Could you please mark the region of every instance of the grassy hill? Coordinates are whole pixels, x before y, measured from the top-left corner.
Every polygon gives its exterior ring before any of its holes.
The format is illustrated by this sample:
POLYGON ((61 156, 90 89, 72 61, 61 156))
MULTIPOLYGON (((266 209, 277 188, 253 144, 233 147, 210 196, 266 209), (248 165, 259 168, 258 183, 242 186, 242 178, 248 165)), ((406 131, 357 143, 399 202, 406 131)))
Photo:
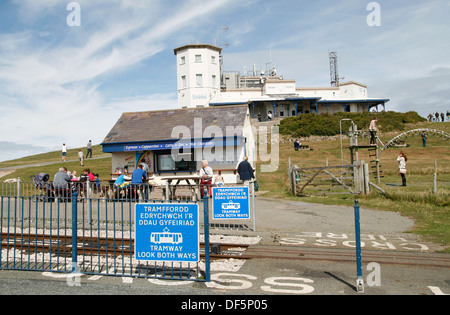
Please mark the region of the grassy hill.
POLYGON ((106 154, 102 152, 102 147, 96 144, 93 148, 93 155, 94 159, 84 159, 84 167, 81 167, 78 158, 78 150, 82 149, 85 155, 86 151, 85 147, 81 148, 69 149, 67 153, 66 162, 62 162, 60 150, 26 157, 10 161, 0 162, 0 168, 13 168, 17 167, 15 172, 7 176, 9 178, 20 178, 28 181, 31 175, 35 175, 41 172, 48 173, 52 178, 53 174, 57 173, 59 168, 63 166, 67 168, 71 172, 75 170, 79 176, 84 168, 89 168, 94 173, 99 175, 101 179, 111 179, 111 154, 106 154), (40 165, 21 168, 25 165, 32 165, 35 164, 42 164, 40 165))

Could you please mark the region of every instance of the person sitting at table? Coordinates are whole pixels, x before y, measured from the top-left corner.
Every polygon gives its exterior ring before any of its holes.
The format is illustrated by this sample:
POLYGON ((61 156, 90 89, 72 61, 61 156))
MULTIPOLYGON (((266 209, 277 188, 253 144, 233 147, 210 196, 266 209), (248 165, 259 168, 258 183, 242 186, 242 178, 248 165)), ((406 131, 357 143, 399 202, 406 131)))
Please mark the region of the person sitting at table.
POLYGON ((132 176, 131 178, 128 174, 128 172, 125 168, 124 171, 124 173, 119 176, 114 183, 114 186, 120 186, 126 182, 132 180, 132 176))
POLYGON ((69 187, 68 183, 71 181, 69 175, 67 175, 67 169, 64 167, 60 167, 58 173, 54 174, 53 187, 55 190, 56 196, 59 197, 59 202, 64 202, 64 200, 70 196, 69 191, 69 187))
POLYGON ((202 162, 202 167, 199 174, 201 179, 200 188, 202 198, 204 195, 204 190, 205 184, 208 189, 208 193, 210 197, 211 195, 211 185, 213 176, 213 172, 212 168, 208 166, 208 161, 204 160, 202 162))
POLYGON ((294 141, 294 147, 295 151, 298 151, 300 149, 300 145, 301 145, 297 139, 294 141))
POLYGON ((116 197, 117 198, 123 197, 124 194, 125 196, 126 190, 124 190, 130 183, 130 182, 132 179, 133 178, 128 175, 128 170, 126 169, 124 169, 124 173, 119 176, 115 181, 113 185, 114 187, 114 194, 116 197))
MULTIPOLYGON (((148 199, 148 187, 144 182, 147 178, 146 172, 144 170, 144 165, 140 164, 137 169, 133 171, 132 176, 132 180, 131 185, 132 183, 132 188, 133 190, 134 188, 136 196, 138 191, 141 191, 142 188, 144 188, 144 198, 146 202, 148 199)), ((136 198, 137 200, 137 195, 136 198)))
POLYGON ((77 181, 78 180, 77 176, 77 172, 75 171, 72 172, 70 178, 71 176, 71 181, 77 181))
POLYGON ((220 175, 216 175, 214 179, 214 185, 217 187, 224 187, 224 181, 222 176, 220 175))
POLYGON ((90 169, 84 169, 82 174, 79 179, 81 181, 88 181, 88 180, 93 182, 94 180, 95 182, 95 176, 91 173, 90 169))

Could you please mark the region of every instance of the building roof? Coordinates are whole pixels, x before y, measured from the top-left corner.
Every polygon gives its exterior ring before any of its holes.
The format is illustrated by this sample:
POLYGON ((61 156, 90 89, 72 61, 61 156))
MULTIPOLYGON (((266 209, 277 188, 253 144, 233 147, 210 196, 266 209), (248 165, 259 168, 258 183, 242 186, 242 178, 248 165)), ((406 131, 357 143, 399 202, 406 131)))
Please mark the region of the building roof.
POLYGON ((124 113, 111 130, 103 141, 102 145, 124 143, 133 143, 153 141, 174 140, 179 138, 172 137, 172 129, 179 126, 186 126, 190 131, 192 138, 194 138, 194 126, 196 118, 202 118, 201 132, 203 133, 206 127, 212 126, 216 126, 220 128, 225 136, 227 126, 238 127, 243 126, 247 116, 248 106, 227 106, 170 110, 124 113))
POLYGON ((190 44, 192 45, 187 45, 174 49, 174 54, 176 55, 180 52, 184 50, 191 49, 209 49, 214 50, 220 53, 221 53, 222 49, 218 47, 206 44, 190 44))

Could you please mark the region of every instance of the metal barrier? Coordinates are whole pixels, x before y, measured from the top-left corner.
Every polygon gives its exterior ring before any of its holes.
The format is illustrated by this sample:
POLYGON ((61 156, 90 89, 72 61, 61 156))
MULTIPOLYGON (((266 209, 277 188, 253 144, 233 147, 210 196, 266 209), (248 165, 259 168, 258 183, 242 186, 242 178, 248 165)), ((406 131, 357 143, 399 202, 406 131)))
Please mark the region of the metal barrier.
POLYGON ((134 243, 134 208, 138 198, 147 203, 196 203, 203 209, 204 217, 205 248, 208 248, 209 232, 208 216, 209 212, 209 197, 201 201, 181 200, 163 200, 156 199, 161 191, 147 186, 137 186, 127 187, 125 191, 113 186, 103 187, 93 187, 91 182, 78 187, 74 185, 73 190, 41 190, 28 183, 20 182, 2 186, 2 194, 6 192, 14 195, 0 197, 0 242, 1 246, 0 259, 0 269, 56 272, 57 273, 79 273, 93 275, 99 275, 205 281, 209 280, 209 250, 205 251, 206 258, 197 263, 145 262, 137 260, 133 257, 134 243))
MULTIPOLYGON (((48 204, 54 202, 70 202, 72 189, 76 188, 79 200, 83 201, 83 206, 90 209, 94 206, 110 209, 115 204, 134 202, 198 202, 203 200, 200 192, 201 188, 200 184, 196 185, 165 185, 167 184, 155 185, 144 184, 138 185, 116 185, 107 181, 95 182, 85 181, 83 182, 77 181, 70 183, 67 189, 54 189, 52 182, 48 182, 46 186, 41 186, 29 181, 24 181, 19 178, 11 182, 1 183, 0 196, 15 197, 23 197, 25 204, 31 200, 31 203, 38 203, 36 211, 29 213, 33 218, 37 218, 50 215, 49 208, 55 209, 55 204, 51 208, 48 204), (46 207, 42 207, 45 203, 46 207)), ((256 231, 255 193, 253 183, 249 184, 250 211, 250 218, 237 220, 235 219, 214 219, 212 215, 212 201, 210 197, 209 202, 210 228, 217 229, 247 230, 256 231)), ((222 187, 243 187, 243 183, 235 184, 225 183, 222 187)), ((98 214, 98 220, 105 220, 106 212, 101 210, 98 214)))

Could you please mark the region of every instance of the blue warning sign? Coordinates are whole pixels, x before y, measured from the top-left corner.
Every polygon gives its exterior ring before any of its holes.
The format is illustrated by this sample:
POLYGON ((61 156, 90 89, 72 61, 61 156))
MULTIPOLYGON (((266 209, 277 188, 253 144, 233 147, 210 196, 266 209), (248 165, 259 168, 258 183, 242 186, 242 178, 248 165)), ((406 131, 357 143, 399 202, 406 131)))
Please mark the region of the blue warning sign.
POLYGON ((185 262, 198 262, 200 245, 199 242, 199 209, 197 204, 167 204, 136 204, 135 211, 135 259, 139 260, 150 261, 185 262))
POLYGON ((213 207, 213 219, 250 219, 250 208, 249 187, 213 187, 212 191, 213 207))

